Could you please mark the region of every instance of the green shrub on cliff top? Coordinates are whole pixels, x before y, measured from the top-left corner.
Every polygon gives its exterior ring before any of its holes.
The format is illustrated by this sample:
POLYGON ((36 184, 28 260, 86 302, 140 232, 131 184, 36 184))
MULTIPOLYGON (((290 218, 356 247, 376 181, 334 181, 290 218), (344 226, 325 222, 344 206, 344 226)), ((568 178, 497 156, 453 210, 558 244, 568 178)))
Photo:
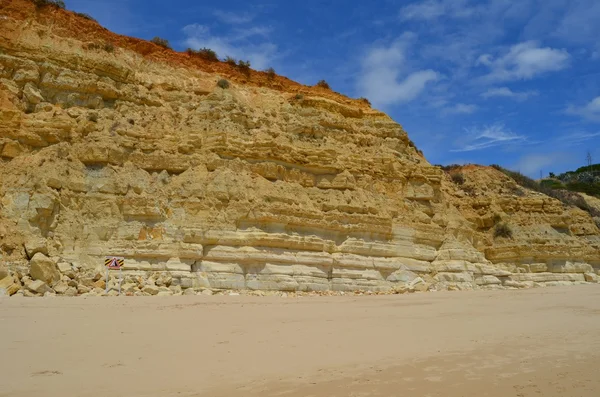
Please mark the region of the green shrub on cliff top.
POLYGON ((202 48, 198 50, 194 50, 190 48, 188 48, 186 52, 191 56, 196 56, 209 61, 213 61, 215 62, 219 61, 217 54, 214 50, 207 48, 202 48))
POLYGON ((265 71, 269 80, 273 80, 276 76, 276 73, 274 68, 270 67, 265 71))
POLYGON ((47 6, 54 6, 63 9, 67 8, 66 7, 65 2, 62 0, 31 0, 36 6, 37 8, 41 8, 47 6))
POLYGON ((321 81, 317 82, 316 86, 319 87, 330 90, 330 88, 329 84, 324 80, 319 80, 321 81))
POLYGON ((75 14, 85 19, 90 20, 96 22, 98 21, 90 15, 86 13, 83 13, 75 12, 75 14))
POLYGON ((245 61, 239 60, 237 64, 237 68, 243 73, 247 75, 251 74, 250 73, 250 61, 245 61))
POLYGON ((151 40, 149 40, 153 43, 168 49, 171 49, 171 47, 168 40, 161 38, 157 36, 158 37, 155 37, 151 40))

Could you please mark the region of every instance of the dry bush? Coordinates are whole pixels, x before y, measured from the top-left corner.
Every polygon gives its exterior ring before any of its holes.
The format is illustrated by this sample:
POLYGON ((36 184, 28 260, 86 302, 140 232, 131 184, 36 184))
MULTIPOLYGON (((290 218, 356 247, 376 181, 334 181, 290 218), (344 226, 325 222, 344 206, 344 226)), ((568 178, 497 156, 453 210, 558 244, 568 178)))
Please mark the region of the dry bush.
POLYGON ((269 80, 273 80, 276 76, 276 73, 274 68, 271 67, 265 71, 269 80))
POLYGON ((111 43, 107 42, 102 44, 98 43, 91 43, 86 45, 85 48, 89 50, 103 50, 110 53, 114 52, 115 48, 113 44, 111 43))
POLYGON ((504 223, 499 223, 495 226, 494 231, 494 236, 495 238, 499 237, 508 238, 512 238, 513 233, 512 230, 508 224, 504 223))
POLYGON ((321 81, 317 82, 316 86, 319 87, 330 90, 330 88, 329 84, 324 80, 319 80, 321 81))
POLYGON ((364 97, 360 97, 358 100, 367 104, 370 106, 371 106, 371 102, 366 98, 364 97))
POLYGON ((225 79, 221 79, 217 82, 217 86, 223 89, 226 89, 230 87, 230 83, 226 80, 225 79))
POLYGON ((459 172, 454 172, 450 174, 450 176, 453 182, 458 185, 462 185, 465 183, 465 179, 463 174, 459 172))
POLYGON ((190 48, 189 48, 185 51, 191 56, 196 56, 206 60, 215 62, 219 61, 217 54, 214 50, 207 48, 202 48, 198 50, 194 50, 190 48))
POLYGON ((171 49, 171 47, 168 40, 161 38, 157 36, 158 37, 155 37, 151 40, 149 40, 153 43, 165 48, 170 49, 171 49))
POLYGON ((90 20, 96 22, 98 21, 90 15, 85 13, 83 13, 75 12, 76 15, 85 19, 90 20))
POLYGON ((247 75, 251 74, 250 73, 250 61, 245 61, 239 60, 237 64, 238 69, 243 73, 247 75))
POLYGON ((65 9, 66 7, 65 2, 62 0, 32 0, 33 4, 35 4, 37 8, 41 8, 47 6, 53 6, 58 8, 65 9))

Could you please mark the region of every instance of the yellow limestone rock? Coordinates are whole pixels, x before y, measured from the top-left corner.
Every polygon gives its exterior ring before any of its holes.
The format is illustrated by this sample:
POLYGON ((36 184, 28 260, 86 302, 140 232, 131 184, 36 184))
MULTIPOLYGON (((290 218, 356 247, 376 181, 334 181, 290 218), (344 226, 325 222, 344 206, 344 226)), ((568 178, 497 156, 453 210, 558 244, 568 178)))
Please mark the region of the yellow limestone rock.
MULTIPOLYGON (((135 39, 118 36, 65 10, 38 10, 27 0, 5 0, 0 26, 0 227, 0 260, 12 268, 26 264, 27 253, 53 257, 72 280, 81 272, 81 281, 102 270, 105 256, 125 257, 124 275, 139 278, 128 291, 159 294, 156 280, 185 289, 239 289, 301 291, 394 291, 436 289, 462 289, 582 281, 600 270, 600 232, 590 215, 546 196, 520 188, 501 173, 489 167, 464 167, 465 183, 459 187, 438 167, 430 166, 399 124, 363 101, 350 99, 328 90, 303 86, 278 76, 270 80, 261 72, 251 71, 247 76, 223 62, 209 63, 135 39), (493 227, 497 216, 513 228, 513 238, 493 238, 493 227), (104 52, 102 43, 115 43, 114 52, 104 52), (231 82, 227 90, 216 85, 221 78, 231 82)), ((46 270, 35 276, 53 285, 61 275, 45 258, 46 270)), ((63 294, 89 293, 92 286, 68 282, 59 288, 63 294)))
POLYGON ((61 277, 58 268, 53 260, 47 257, 41 253, 36 253, 30 262, 30 268, 29 272, 33 280, 40 280, 47 284, 52 285, 60 280, 61 277))
POLYGON ((50 287, 45 283, 41 280, 34 280, 27 284, 26 288, 33 292, 40 294, 43 294, 51 291, 50 287))
POLYGON ((14 282, 14 280, 12 276, 8 275, 1 279, 0 280, 0 296, 11 296, 15 294, 20 288, 18 284, 14 282))

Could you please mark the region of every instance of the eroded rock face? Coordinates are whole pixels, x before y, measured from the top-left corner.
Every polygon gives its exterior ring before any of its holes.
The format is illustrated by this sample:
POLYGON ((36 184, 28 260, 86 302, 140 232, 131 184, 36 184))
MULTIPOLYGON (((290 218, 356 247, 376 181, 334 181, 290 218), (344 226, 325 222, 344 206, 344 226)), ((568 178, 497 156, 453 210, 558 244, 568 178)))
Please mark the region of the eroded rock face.
POLYGON ((600 235, 596 222, 587 212, 575 207, 567 207, 557 200, 540 193, 524 189, 500 172, 488 167, 467 166, 459 170, 464 176, 465 183, 448 191, 447 198, 475 227, 477 239, 474 246, 497 266, 514 273, 565 273, 582 274, 588 272, 595 273, 600 266, 600 235), (497 223, 507 223, 512 231, 512 238, 494 238, 494 228, 497 223))
POLYGON ((365 104, 319 88, 304 87, 280 77, 270 81, 256 71, 245 77, 222 63, 203 64, 144 42, 113 35, 93 23, 58 9, 36 11, 27 0, 8 0, 0 26, 0 246, 0 261, 26 275, 29 270, 28 257, 45 254, 64 267, 59 294, 89 293, 98 286, 69 282, 82 272, 101 271, 105 255, 126 257, 124 272, 143 288, 157 294, 179 293, 168 288, 281 290, 286 291, 392 291, 419 278, 412 289, 481 288, 522 283, 584 282, 600 269, 599 230, 584 211, 564 208, 559 201, 526 190, 517 194, 499 172, 485 167, 466 174, 469 193, 453 184, 440 168, 431 166, 414 147, 399 124, 365 104), (493 239, 494 214, 498 213, 516 229, 513 239, 493 239), (118 44, 112 53, 89 44, 108 41, 118 44), (215 84, 223 77, 232 82, 226 90, 215 84))

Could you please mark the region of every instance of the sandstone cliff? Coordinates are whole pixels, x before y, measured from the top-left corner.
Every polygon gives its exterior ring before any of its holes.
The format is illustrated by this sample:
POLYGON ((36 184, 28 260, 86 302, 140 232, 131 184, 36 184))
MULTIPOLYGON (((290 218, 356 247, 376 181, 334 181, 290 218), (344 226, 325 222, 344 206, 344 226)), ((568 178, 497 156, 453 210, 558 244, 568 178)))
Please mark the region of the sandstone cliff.
POLYGON ((600 270, 600 231, 587 212, 565 206, 558 200, 521 188, 501 173, 488 167, 465 167, 465 184, 456 186, 440 168, 431 166, 412 144, 401 126, 363 101, 353 100, 322 88, 303 86, 282 77, 254 71, 246 74, 222 62, 210 62, 135 39, 115 35, 91 21, 54 7, 38 9, 27 0, 0 0, 0 259, 15 283, 30 282, 30 261, 39 252, 38 259, 60 264, 62 282, 89 277, 102 268, 105 255, 124 256, 132 293, 141 293, 146 280, 166 276, 177 290, 195 288, 282 290, 288 291, 353 290, 392 291, 406 288, 419 289, 527 287, 535 285, 595 281, 600 270), (494 237, 494 225, 501 221, 511 226, 513 238, 494 237), (223 90, 216 83, 226 78, 231 86, 223 90))

